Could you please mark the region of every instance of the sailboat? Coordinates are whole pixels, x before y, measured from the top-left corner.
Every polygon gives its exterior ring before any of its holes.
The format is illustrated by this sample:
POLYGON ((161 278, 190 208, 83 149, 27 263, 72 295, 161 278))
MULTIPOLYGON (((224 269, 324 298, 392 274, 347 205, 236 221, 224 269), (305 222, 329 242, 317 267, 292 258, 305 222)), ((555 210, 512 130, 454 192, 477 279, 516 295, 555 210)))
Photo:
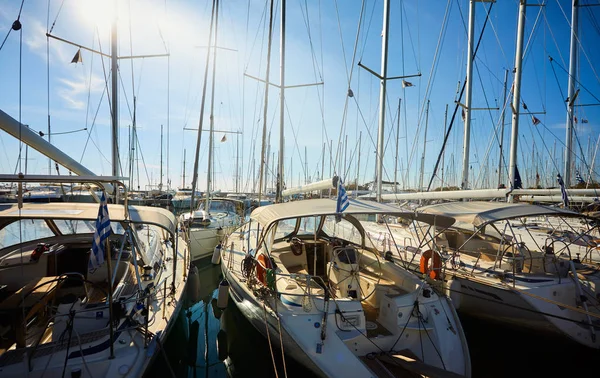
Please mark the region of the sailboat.
MULTIPOLYGON (((251 213, 249 222, 234 231, 221 248, 221 269, 232 300, 258 331, 268 339, 272 356, 279 347, 283 358, 292 357, 319 376, 345 376, 362 377, 407 375, 411 373, 470 377, 471 369, 468 347, 459 319, 450 300, 437 294, 433 288, 410 271, 386 258, 386 253, 368 237, 359 219, 389 216, 411 219, 431 225, 452 223, 452 219, 442 216, 416 215, 388 205, 348 199, 341 180, 336 179, 338 199, 308 199, 259 207, 251 213)), ((285 4, 281 3, 282 43, 284 47, 285 4)), ((324 180, 320 185, 331 186, 332 180, 324 180)))
MULTIPOLYGON (((146 373, 151 362, 158 354, 182 306, 189 271, 189 248, 177 228, 174 214, 159 208, 127 205, 127 189, 118 175, 118 140, 113 134, 113 176, 99 177, 4 112, 0 111, 0 128, 80 176, 3 175, 0 180, 18 185, 17 203, 0 206, 0 322, 0 369, 2 377, 44 376, 49 377, 80 376, 109 377, 122 376, 139 377, 146 373), (23 203, 22 185, 29 183, 95 184, 102 190, 100 203, 23 203), (107 204, 106 194, 113 196, 113 204, 107 204), (123 196, 124 204, 119 204, 119 196, 123 196)), ((113 107, 112 120, 113 132, 117 129, 117 90, 112 93, 113 107)), ((113 69, 116 67, 116 27, 113 23, 112 44, 113 69)), ((116 68, 112 74, 113 89, 118 88, 116 68)))
POLYGON ((214 102, 216 70, 218 18, 218 1, 213 3, 206 64, 205 69, 203 90, 194 169, 194 176, 190 198, 191 211, 179 215, 179 224, 186 234, 190 245, 191 258, 195 261, 207 257, 214 257, 213 262, 218 263, 219 254, 218 250, 221 246, 221 241, 225 238, 237 227, 242 223, 245 202, 231 198, 220 198, 210 197, 215 194, 211 189, 212 175, 214 120, 214 102), (210 55, 213 36, 213 20, 214 28, 213 62, 209 139, 208 160, 207 187, 204 198, 197 208, 194 207, 198 173, 198 164, 200 144, 202 130, 206 89, 206 80, 208 76, 208 69, 210 62, 210 55))

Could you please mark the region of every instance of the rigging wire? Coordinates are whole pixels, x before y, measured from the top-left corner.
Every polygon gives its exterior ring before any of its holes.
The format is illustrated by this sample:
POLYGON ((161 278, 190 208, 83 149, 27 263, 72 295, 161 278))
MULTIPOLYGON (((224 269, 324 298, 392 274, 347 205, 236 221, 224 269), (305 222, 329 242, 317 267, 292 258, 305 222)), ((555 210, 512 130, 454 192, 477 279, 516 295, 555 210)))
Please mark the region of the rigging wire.
MULTIPOLYGON (((440 52, 443 46, 447 30, 449 14, 450 14, 452 0, 448 0, 446 7, 444 16, 440 30, 431 68, 425 91, 425 99, 429 99, 431 90, 437 73, 437 70, 439 66, 440 52)), ((408 169, 411 165, 416 154, 417 143, 421 130, 425 110, 425 106, 421 106, 420 109, 417 122, 417 128, 413 142, 413 147, 412 145, 410 156, 407 155, 407 168, 405 180, 408 184, 409 178, 408 176, 410 169, 408 169)), ((404 109, 405 125, 408 125, 407 118, 406 101, 404 101, 404 109)), ((406 149, 408 154, 408 142, 406 139, 406 149)), ((403 61, 403 75, 404 73, 404 59, 403 61)), ((405 93, 405 88, 403 88, 403 93, 405 93)), ((433 173, 435 175, 435 169, 433 173)))

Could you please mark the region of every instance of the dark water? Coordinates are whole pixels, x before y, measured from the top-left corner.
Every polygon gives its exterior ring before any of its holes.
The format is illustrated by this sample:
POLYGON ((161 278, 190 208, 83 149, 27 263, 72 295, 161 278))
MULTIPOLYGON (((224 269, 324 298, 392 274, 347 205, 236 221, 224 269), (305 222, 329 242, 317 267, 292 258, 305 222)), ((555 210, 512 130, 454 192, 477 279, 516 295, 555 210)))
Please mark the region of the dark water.
MULTIPOLYGON (((189 303, 180 314, 174 328, 164 345, 165 353, 160 353, 146 377, 245 377, 276 377, 268 342, 245 318, 230 299, 227 308, 221 311, 216 306, 217 289, 221 278, 220 266, 214 266, 209 261, 198 265, 201 284, 200 302, 189 303), (226 347, 220 350, 222 357, 227 356, 224 360, 220 360, 217 342, 219 331, 226 347)), ((600 368, 597 362, 600 356, 600 351, 590 349, 564 339, 541 334, 519 328, 512 328, 461 315, 462 324, 468 341, 471 356, 473 377, 552 377, 561 375, 595 377, 600 377, 600 368)), ((313 377, 311 373, 288 357, 285 361, 289 377, 313 377)), ((284 377, 283 364, 280 350, 276 348, 273 352, 279 377, 284 377)))

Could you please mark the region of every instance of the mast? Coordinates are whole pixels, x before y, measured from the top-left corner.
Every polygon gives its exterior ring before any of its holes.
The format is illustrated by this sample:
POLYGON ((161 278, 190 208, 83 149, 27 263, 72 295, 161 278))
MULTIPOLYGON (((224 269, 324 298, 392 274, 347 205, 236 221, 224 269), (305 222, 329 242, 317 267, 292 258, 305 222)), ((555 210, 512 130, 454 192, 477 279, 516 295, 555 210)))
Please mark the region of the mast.
POLYGON ((193 173, 192 188, 190 203, 193 210, 195 193, 197 186, 198 175, 199 153, 200 148, 204 114, 206 89, 209 65, 210 63, 210 47, 212 39, 213 23, 214 19, 215 7, 217 0, 213 0, 208 40, 208 45, 206 59, 206 64, 204 74, 204 80, 201 101, 201 105, 197 138, 193 173))
POLYGON ((239 193, 239 147, 239 134, 237 134, 236 139, 237 139, 236 144, 236 172, 235 189, 236 193, 239 193))
POLYGON ((422 191, 423 186, 424 168, 425 159, 426 153, 426 143, 428 124, 428 119, 430 100, 428 100, 426 110, 426 117, 424 134, 423 155, 422 153, 421 164, 420 175, 418 191, 422 191))
POLYGON ((564 182, 567 187, 571 184, 571 168, 573 151, 572 149, 572 145, 574 121, 574 105, 576 97, 576 93, 575 88, 577 72, 578 32, 578 23, 579 13, 578 15, 579 0, 572 0, 572 12, 571 27, 570 50, 569 73, 567 107, 567 119, 565 155, 564 170, 564 182))
POLYGON ((398 193, 397 192, 397 182, 398 160, 398 154, 399 142, 400 122, 401 100, 401 98, 399 98, 398 103, 397 123, 396 142, 395 157, 394 174, 394 192, 398 193))
POLYGON ((286 16, 286 0, 281 0, 280 40, 280 111, 279 115, 280 119, 280 129, 279 152, 277 176, 276 195, 276 203, 282 202, 282 197, 281 193, 283 189, 284 175, 283 167, 284 157, 284 127, 285 93, 285 26, 286 16))
POLYGON ((377 140, 376 169, 376 201, 381 202, 383 163, 384 139, 385 111, 386 82, 387 76, 388 44, 389 23, 390 5, 390 0, 384 0, 383 21, 382 44, 381 76, 380 81, 379 117, 379 124, 377 140))
POLYGON ((498 189, 502 182, 502 174, 503 152, 503 143, 504 135, 505 119, 507 100, 507 90, 508 70, 505 70, 504 84, 503 89, 503 98, 504 103, 501 115, 501 125, 499 139, 499 151, 500 149, 498 168, 498 189))
MULTIPOLYGON (((441 177, 441 183, 440 187, 442 191, 444 186, 445 185, 444 178, 445 156, 445 149, 442 153, 442 158, 441 177)), ((444 116, 444 135, 446 134, 447 124, 448 124, 447 120, 448 112, 448 104, 446 104, 444 116)))
POLYGON ((361 147, 362 131, 359 132, 358 151, 357 165, 356 182, 356 188, 354 189, 358 190, 359 183, 360 165, 360 157, 361 147))
POLYGON ((271 0, 270 5, 269 27, 268 36, 267 59, 265 83, 264 106, 263 117, 262 143, 261 150, 260 163, 258 191, 258 202, 260 206, 262 194, 263 178, 264 180, 266 140, 267 126, 268 97, 270 81, 269 83, 271 51, 273 24, 273 20, 274 0, 271 0))
MULTIPOLYGON (((119 176, 119 164, 118 141, 119 134, 118 125, 118 62, 117 51, 118 47, 117 38, 117 2, 114 0, 114 17, 112 25, 111 40, 111 79, 112 83, 111 96, 112 94, 111 102, 111 106, 112 148, 112 176, 116 177, 119 176)), ((118 191, 115 191, 115 196, 117 196, 118 191)))
MULTIPOLYGON (((524 31, 526 11, 526 0, 520 0, 518 26, 517 41, 515 59, 515 72, 512 108, 513 113, 512 118, 511 143, 510 149, 509 178, 510 187, 515 188, 515 179, 517 164, 517 149, 519 120, 520 98, 520 92, 522 69, 522 59, 523 49, 524 31)), ((512 202, 512 194, 509 197, 509 202, 512 202)))
POLYGON ((468 46, 466 90, 465 104, 464 108, 465 114, 463 144, 463 167, 461 189, 469 189, 469 163, 470 139, 471 117, 472 91, 473 62, 474 40, 475 8, 475 0, 470 0, 469 5, 468 41, 468 46))
POLYGON ((182 188, 185 188, 185 180, 186 172, 185 168, 186 158, 186 151, 184 148, 183 165, 183 179, 182 188))
MULTIPOLYGON (((215 85, 216 81, 217 53, 218 22, 219 4, 219 0, 214 0, 216 1, 214 21, 214 35, 213 58, 213 64, 211 88, 211 104, 209 120, 210 122, 209 138, 208 159, 207 184, 205 199, 205 209, 209 214, 209 200, 211 191, 212 175, 213 154, 214 128, 214 107, 215 85)), ((210 43, 209 45, 209 51, 210 49, 210 43)))
POLYGON ((161 140, 160 147, 161 145, 160 158, 160 177, 159 192, 162 193, 163 183, 163 125, 161 125, 161 140))

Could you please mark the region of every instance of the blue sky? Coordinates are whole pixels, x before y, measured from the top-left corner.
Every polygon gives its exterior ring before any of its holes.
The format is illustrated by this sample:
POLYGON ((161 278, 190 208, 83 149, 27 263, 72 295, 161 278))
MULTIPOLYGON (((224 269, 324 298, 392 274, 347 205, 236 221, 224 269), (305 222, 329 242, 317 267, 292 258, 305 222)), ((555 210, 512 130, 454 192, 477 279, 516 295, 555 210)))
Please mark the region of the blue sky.
MULTIPOLYGON (((322 148, 332 140, 333 152, 326 147, 324 177, 333 171, 349 182, 356 180, 359 134, 360 140, 359 183, 371 181, 374 176, 379 94, 379 80, 357 66, 359 62, 379 73, 381 57, 382 1, 342 1, 287 1, 286 85, 325 82, 321 85, 286 90, 284 169, 288 187, 321 176, 322 148), (345 106, 349 74, 354 95, 345 106), (331 169, 330 155, 342 162, 331 169), (347 139, 346 153, 339 145, 347 139), (356 37, 362 7, 362 21, 356 37)), ((49 105, 53 134, 51 142, 97 174, 110 174, 110 112, 105 91, 110 61, 82 50, 83 63, 70 63, 78 48, 50 38, 48 46, 45 33, 53 23, 52 35, 108 53, 111 10, 106 1, 68 1, 50 0, 25 2, 22 12, 22 76, 19 80, 19 33, 12 31, 0 53, 0 109, 19 120, 37 131, 47 129, 49 68, 49 105)), ((119 1, 119 55, 161 54, 168 50, 171 57, 120 61, 119 105, 121 164, 127 176, 127 157, 134 93, 137 100, 138 155, 133 189, 160 182, 160 129, 163 124, 163 184, 170 178, 173 189, 182 185, 184 149, 186 158, 186 186, 190 186, 197 133, 183 128, 198 128, 210 11, 210 1, 131 1, 119 1)), ((415 85, 404 90, 399 80, 388 82, 384 179, 392 181, 394 174, 398 98, 402 98, 398 182, 413 188, 419 181, 426 103, 430 101, 425 162, 424 183, 428 183, 443 140, 445 105, 453 112, 458 82, 463 82, 466 70, 468 1, 397 1, 391 1, 388 76, 423 74, 419 78, 406 79, 415 85), (437 43, 444 23, 443 39, 437 43), (437 60, 432 72, 437 47, 437 60)), ((536 172, 551 186, 557 170, 562 168, 569 43, 569 2, 552 0, 543 8, 528 6, 525 41, 529 41, 523 70, 522 99, 541 122, 535 127, 528 115, 521 115, 518 154, 521 176, 531 185, 536 172)), ((214 108, 216 130, 241 131, 239 147, 241 190, 251 191, 258 168, 263 120, 264 84, 243 75, 265 78, 268 6, 262 1, 222 1, 217 44, 237 51, 218 50, 214 108)), ((501 107, 504 70, 509 69, 509 88, 514 62, 518 0, 495 3, 477 57, 473 82, 473 108, 501 107)), ((470 163, 472 187, 497 186, 498 145, 494 130, 501 114, 497 109, 473 111, 470 163)), ((593 68, 598 56, 599 31, 594 7, 581 9, 580 92, 578 104, 595 104, 600 96, 598 74, 593 68)), ((215 189, 234 189, 238 136, 215 133, 215 189)), ((597 107, 577 107, 579 121, 576 142, 579 169, 585 172, 580 146, 589 166, 597 136, 597 107)), ((444 167, 446 185, 460 185, 463 125, 459 111, 447 146, 444 167)), ((267 124, 270 135, 270 166, 279 153, 279 89, 270 87, 267 124)), ((0 171, 14 174, 19 154, 19 141, 0 131, 0 171)), ((19 1, 0 0, 0 34, 3 39, 19 12, 19 1)), ((277 9, 272 47, 271 81, 279 84, 279 13, 277 9)), ((208 133, 203 133, 199 161, 199 189, 206 187, 208 133)), ((28 173, 48 173, 48 159, 29 149, 28 173)), ((489 4, 477 3, 475 36, 479 36, 489 4)), ((507 114, 504 140, 506 164, 508 160, 511 116, 507 114)), ((211 81, 209 74, 204 125, 208 129, 211 81)), ((20 169, 24 172, 24 149, 20 169)))

